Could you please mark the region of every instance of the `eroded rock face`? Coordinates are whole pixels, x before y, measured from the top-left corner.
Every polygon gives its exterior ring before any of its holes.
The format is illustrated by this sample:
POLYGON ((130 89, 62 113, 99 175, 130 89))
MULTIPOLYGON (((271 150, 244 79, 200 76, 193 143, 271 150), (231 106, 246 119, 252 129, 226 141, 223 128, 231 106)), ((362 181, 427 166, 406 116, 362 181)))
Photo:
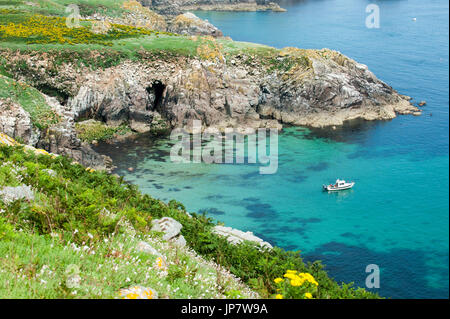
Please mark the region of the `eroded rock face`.
POLYGON ((266 0, 138 0, 145 6, 147 6, 163 14, 176 15, 180 14, 183 12, 191 10, 203 10, 226 11, 245 11, 249 12, 260 11, 266 11, 283 12, 287 11, 274 1, 266 0))
POLYGON ((30 117, 29 113, 24 110, 21 106, 9 100, 4 100, 0 99, 0 131, 15 139, 19 138, 23 140, 26 144, 30 145, 35 146, 39 140, 40 135, 40 131, 36 128, 34 128, 30 117))
MULTIPOLYGON (((344 121, 359 118, 368 120, 391 119, 398 114, 411 114, 419 110, 409 102, 409 97, 402 96, 389 86, 375 77, 366 66, 358 63, 337 52, 325 49, 321 51, 286 48, 271 60, 269 65, 259 62, 250 54, 240 54, 227 61, 214 46, 220 45, 211 37, 198 39, 209 43, 198 47, 199 58, 178 57, 170 58, 150 57, 139 62, 126 60, 110 68, 93 70, 68 63, 60 65, 55 75, 49 75, 41 70, 51 63, 46 53, 36 54, 31 57, 21 57, 19 52, 7 60, 21 59, 29 61, 29 72, 25 75, 19 72, 16 76, 36 87, 45 86, 64 93, 69 97, 62 106, 55 98, 46 97, 47 101, 60 116, 62 120, 39 137, 38 146, 54 153, 67 155, 88 166, 94 167, 108 164, 108 159, 100 156, 77 138, 73 122, 79 118, 94 118, 113 126, 125 123, 138 132, 147 132, 157 127, 175 128, 182 127, 189 129, 194 120, 200 120, 205 127, 215 127, 220 130, 228 127, 241 128, 280 128, 284 124, 318 127, 341 125, 344 121)), ((16 107, 9 109, 3 107, 0 111, 0 127, 35 144, 36 140, 29 127, 27 114, 16 107)))
POLYGON ((78 114, 89 111, 112 125, 129 121, 140 133, 150 129, 155 116, 165 119, 171 127, 189 127, 193 120, 201 120, 205 126, 228 127, 246 126, 253 127, 277 127, 277 123, 320 127, 343 124, 345 120, 360 118, 368 120, 395 118, 396 113, 409 113, 417 110, 405 97, 398 94, 389 86, 376 78, 366 67, 349 59, 334 61, 334 55, 341 57, 337 52, 328 58, 312 57, 309 66, 299 66, 287 72, 278 72, 266 73, 258 68, 250 67, 236 61, 234 65, 211 61, 191 60, 187 59, 175 64, 159 61, 149 64, 132 63, 126 62, 119 66, 87 75, 77 95, 70 99, 68 105, 78 114))

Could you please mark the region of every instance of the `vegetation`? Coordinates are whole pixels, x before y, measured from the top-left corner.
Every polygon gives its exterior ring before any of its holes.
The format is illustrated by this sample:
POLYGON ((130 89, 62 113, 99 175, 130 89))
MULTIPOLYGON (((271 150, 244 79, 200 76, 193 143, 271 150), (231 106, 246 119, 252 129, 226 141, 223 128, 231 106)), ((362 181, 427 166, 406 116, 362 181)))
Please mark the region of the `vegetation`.
POLYGON ((124 135, 127 133, 131 132, 131 130, 127 125, 123 125, 116 127, 112 127, 105 124, 101 122, 88 120, 84 122, 78 123, 76 125, 77 134, 80 139, 87 142, 92 143, 94 140, 98 142, 108 140, 113 138, 116 136, 124 135))
POLYGON ((30 114, 31 119, 34 125, 40 129, 44 129, 48 127, 52 124, 57 123, 58 119, 57 115, 55 113, 47 103, 41 93, 36 89, 23 82, 16 81, 0 74, 0 99, 4 99, 11 102, 17 103, 30 114))
MULTIPOLYGON (((242 42, 235 42, 230 39, 222 39, 218 40, 207 36, 181 36, 176 34, 127 25, 104 23, 98 21, 80 20, 80 27, 70 28, 66 25, 66 14, 64 10, 67 5, 75 3, 82 8, 98 8, 95 12, 107 16, 121 16, 128 8, 126 1, 102 1, 100 6, 97 0, 74 1, 64 0, 52 1, 57 5, 49 6, 45 0, 34 0, 40 6, 32 7, 25 5, 3 8, 0 2, 0 47, 26 52, 39 51, 67 51, 83 56, 90 52, 96 51, 107 59, 111 56, 118 62, 127 59, 140 58, 143 51, 164 56, 168 54, 185 57, 196 57, 201 59, 222 62, 228 62, 237 56, 243 56, 248 64, 257 63, 267 66, 269 71, 279 70, 286 71, 299 62, 304 64, 305 60, 289 58, 278 60, 279 50, 262 45, 242 42), (105 52, 105 48, 111 48, 105 52)), ((66 54, 66 62, 79 61, 66 54)), ((85 16, 94 12, 81 10, 81 15, 85 16)), ((103 66, 97 63, 96 67, 103 66)))
POLYGON ((227 240, 212 233, 213 221, 203 215, 188 216, 182 204, 175 201, 166 204, 139 192, 136 186, 125 183, 122 178, 85 168, 62 156, 53 157, 26 152, 23 148, 2 146, 0 150, 0 185, 14 187, 22 185, 29 185, 35 192, 34 199, 30 200, 25 197, 10 201, 0 200, 1 223, 0 228, 0 253, 7 266, 0 273, 0 297, 25 297, 42 298, 70 297, 109 298, 116 297, 117 291, 129 285, 139 285, 150 286, 161 294, 171 297, 212 297, 227 293, 232 296, 231 290, 243 290, 230 280, 222 282, 216 271, 208 279, 220 283, 219 287, 209 295, 202 296, 203 290, 194 282, 200 266, 204 274, 212 273, 209 264, 200 262, 193 257, 183 257, 151 231, 151 220, 165 216, 173 217, 183 225, 182 233, 193 250, 207 260, 215 261, 248 284, 263 297, 275 297, 280 291, 274 279, 283 276, 288 269, 311 274, 318 284, 314 298, 373 298, 377 296, 360 289, 354 289, 349 285, 340 286, 328 276, 319 263, 305 264, 297 252, 287 252, 279 248, 263 251, 249 242, 236 246, 229 244, 227 240), (157 272, 153 274, 148 268, 156 262, 154 258, 133 251, 137 241, 145 239, 165 252, 168 263, 167 275, 162 281, 157 272), (73 264, 77 265, 83 275, 84 288, 74 291, 65 287, 64 275, 66 268, 73 264), (52 271, 44 277, 36 276, 48 268, 52 271), (41 287, 41 279, 47 284, 41 287), (103 270, 96 268, 104 264, 103 270), (32 255, 28 253, 32 246, 32 255))

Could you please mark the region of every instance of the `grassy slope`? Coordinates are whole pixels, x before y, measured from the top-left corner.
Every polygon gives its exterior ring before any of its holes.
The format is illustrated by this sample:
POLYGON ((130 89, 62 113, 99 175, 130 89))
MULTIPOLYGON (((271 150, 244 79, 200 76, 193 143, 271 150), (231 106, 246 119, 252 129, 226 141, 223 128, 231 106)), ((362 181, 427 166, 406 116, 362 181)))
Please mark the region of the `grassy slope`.
MULTIPOLYGON (((215 46, 214 40, 207 37, 197 37, 183 36, 167 33, 161 33, 148 35, 139 33, 139 28, 137 32, 131 35, 108 34, 103 37, 109 42, 107 46, 116 51, 132 54, 138 50, 155 51, 167 51, 186 56, 197 56, 199 46, 206 45, 215 46)), ((23 1, 19 1, 20 5, 11 7, 5 4, 11 1, 0 1, 0 11, 4 10, 0 18, 0 25, 6 26, 11 23, 27 25, 26 20, 36 14, 48 16, 53 15, 64 17, 68 15, 64 11, 65 5, 75 3, 81 6, 88 6, 105 15, 114 16, 120 16, 123 11, 122 4, 126 1, 108 1, 88 0, 82 1, 60 0, 54 1, 34 0, 40 7, 25 6, 23 1)), ((32 39, 44 40, 40 43, 30 43, 30 37, 20 38, 11 34, 5 35, 0 30, 0 47, 13 49, 28 50, 59 50, 68 49, 76 51, 93 50, 104 50, 105 46, 91 39, 86 43, 72 44, 50 41, 49 36, 33 35, 32 39)), ((278 51, 266 46, 251 43, 237 42, 227 39, 218 40, 221 53, 225 55, 232 55, 249 50, 253 51, 257 50, 274 52, 278 51)), ((90 21, 85 21, 81 23, 87 34, 91 25, 90 21)), ((67 31, 66 25, 60 25, 59 30, 67 31)), ((67 35, 66 39, 75 39, 73 35, 67 35)), ((87 12, 80 10, 82 15, 87 12)), ((60 22, 65 24, 64 20, 60 22)))
POLYGON ((0 261, 2 265, 0 272, 0 298, 116 298, 120 289, 138 285, 154 288, 160 297, 179 298, 219 298, 237 293, 243 297, 252 297, 247 288, 224 271, 217 271, 216 266, 197 256, 193 251, 172 246, 160 239, 160 233, 150 232, 150 220, 170 213, 170 208, 157 201, 136 193, 132 187, 113 177, 104 173, 90 171, 61 157, 53 159, 49 156, 35 156, 32 152, 26 153, 19 149, 0 147, 0 192, 5 186, 14 187, 24 184, 32 185, 35 190, 34 200, 21 199, 6 203, 0 199, 0 261), (156 267, 157 256, 140 252, 136 249, 140 240, 144 240, 163 254, 167 267, 156 267), (66 283, 68 271, 75 264, 82 279, 80 287, 71 289, 66 283))
MULTIPOLYGON (((377 297, 362 290, 355 290, 346 285, 340 286, 330 278, 318 263, 305 265, 298 253, 284 251, 277 248, 271 252, 262 252, 247 243, 236 247, 211 233, 212 222, 203 216, 187 217, 181 204, 173 201, 167 205, 139 192, 135 187, 102 172, 90 172, 62 157, 54 159, 26 154, 19 149, 0 148, 0 190, 4 185, 16 186, 23 184, 32 186, 37 192, 35 201, 19 200, 7 205, 0 200, 0 257, 7 267, 0 271, 0 297, 90 297, 110 298, 117 296, 117 290, 134 284, 149 285, 163 295, 170 297, 202 297, 204 288, 182 278, 190 278, 199 266, 206 277, 210 273, 208 281, 219 283, 206 297, 222 295, 237 296, 236 290, 244 289, 232 281, 225 283, 211 269, 211 265, 200 262, 187 252, 174 254, 174 248, 165 247, 149 229, 152 219, 168 215, 183 223, 183 234, 192 248, 207 259, 217 261, 266 297, 274 296, 277 287, 272 281, 290 269, 311 273, 320 284, 313 296, 319 298, 370 298, 377 297), (170 264, 167 276, 160 280, 150 269, 154 259, 137 254, 131 248, 144 237, 158 247, 162 247, 170 264), (79 265, 83 283, 76 295, 64 285, 65 272, 70 264, 79 265), (137 235, 129 242, 118 236, 128 233, 122 224, 123 220, 132 226, 137 235), (100 217, 105 208, 115 217, 106 222, 100 217), (89 250, 96 251, 95 255, 77 252, 78 247, 85 247, 89 250), (49 176, 43 169, 53 169, 57 177, 49 176), (132 267, 129 262, 137 258, 141 258, 132 267), (110 250, 121 251, 111 258, 110 250), (96 268, 99 264, 105 265, 102 271, 96 268), (169 286, 179 288, 174 292, 169 286), (30 245, 33 253, 29 254, 30 245)), ((40 51, 63 53, 65 59, 81 59, 85 64, 94 63, 83 57, 94 50, 106 52, 101 59, 114 55, 120 59, 139 58, 140 51, 197 57, 203 59, 215 59, 221 56, 229 57, 247 52, 252 59, 256 56, 273 67, 287 69, 286 65, 277 63, 278 50, 264 46, 235 42, 225 39, 216 41, 207 37, 188 37, 152 32, 134 28, 99 36, 90 34, 90 21, 84 21, 82 32, 75 34, 66 29, 62 21, 56 27, 49 24, 52 18, 39 17, 60 35, 57 40, 43 31, 35 30, 32 37, 17 33, 7 33, 21 24, 27 27, 29 17, 38 14, 62 16, 66 4, 81 3, 82 14, 90 14, 97 9, 108 16, 121 15, 121 1, 34 0, 41 6, 31 7, 18 0, 0 1, 0 10, 4 10, 0 16, 0 47, 5 50, 40 51)), ((46 107, 34 89, 25 85, 26 89, 17 92, 8 71, 10 61, 0 61, 0 99, 8 95, 32 113, 46 115, 46 107)), ((113 62, 96 61, 93 67, 104 67, 113 62)))
POLYGON ((0 99, 9 99, 13 102, 17 103, 22 106, 23 109, 29 113, 33 123, 40 129, 46 129, 48 126, 57 122, 57 117, 45 100, 41 93, 39 91, 23 82, 19 82, 0 74, 0 99))

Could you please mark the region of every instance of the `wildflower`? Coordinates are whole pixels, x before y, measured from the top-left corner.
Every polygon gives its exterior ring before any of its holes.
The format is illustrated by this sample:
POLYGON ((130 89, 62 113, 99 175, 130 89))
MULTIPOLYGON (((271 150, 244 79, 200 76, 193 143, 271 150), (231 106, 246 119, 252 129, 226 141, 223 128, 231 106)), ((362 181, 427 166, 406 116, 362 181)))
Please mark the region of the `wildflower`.
POLYGON ((304 297, 307 299, 312 299, 313 298, 311 293, 308 292, 304 294, 304 297))
POLYGON ((277 294, 275 298, 278 299, 283 299, 283 296, 281 294, 277 294))
POLYGON ((119 291, 119 295, 124 299, 158 299, 158 294, 152 289, 139 286, 135 286, 128 289, 122 289, 119 291))
POLYGON ((298 272, 295 270, 287 270, 286 273, 289 274, 295 274, 298 272))
POLYGON ((277 284, 283 281, 283 279, 281 278, 277 278, 273 281, 277 284))
POLYGON ((166 267, 166 263, 163 257, 158 257, 156 260, 156 267, 159 269, 165 269, 166 267))

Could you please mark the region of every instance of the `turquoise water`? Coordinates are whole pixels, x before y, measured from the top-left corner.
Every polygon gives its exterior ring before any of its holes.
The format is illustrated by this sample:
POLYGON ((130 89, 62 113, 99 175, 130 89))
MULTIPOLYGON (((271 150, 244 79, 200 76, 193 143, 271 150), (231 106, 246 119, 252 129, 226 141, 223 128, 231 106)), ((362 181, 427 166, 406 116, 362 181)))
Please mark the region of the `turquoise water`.
POLYGON ((449 148, 448 125, 449 88, 448 2, 443 0, 427 1, 374 1, 381 9, 381 29, 365 29, 365 8, 369 1, 353 0, 306 1, 288 7, 288 13, 197 13, 203 18, 207 18, 235 40, 258 42, 278 47, 329 48, 335 49, 368 66, 379 77, 402 93, 428 102, 422 117, 404 116, 388 122, 359 122, 335 131, 312 131, 302 128, 287 128, 279 138, 279 169, 276 175, 259 175, 259 165, 239 165, 173 164, 168 159, 170 143, 165 139, 154 141, 144 135, 132 145, 101 146, 99 150, 112 156, 118 168, 117 172, 140 186, 143 191, 163 200, 178 199, 191 211, 206 211, 216 219, 243 230, 249 230, 281 247, 301 251, 306 260, 322 260, 331 276, 339 281, 354 282, 359 286, 365 286, 366 265, 377 264, 381 269, 381 288, 374 290, 389 298, 449 298, 449 230, 449 148), (354 190, 333 194, 321 192, 321 185, 333 181, 338 177, 355 180, 357 184, 354 190), (129 166, 136 167, 132 174, 126 170, 129 166))

